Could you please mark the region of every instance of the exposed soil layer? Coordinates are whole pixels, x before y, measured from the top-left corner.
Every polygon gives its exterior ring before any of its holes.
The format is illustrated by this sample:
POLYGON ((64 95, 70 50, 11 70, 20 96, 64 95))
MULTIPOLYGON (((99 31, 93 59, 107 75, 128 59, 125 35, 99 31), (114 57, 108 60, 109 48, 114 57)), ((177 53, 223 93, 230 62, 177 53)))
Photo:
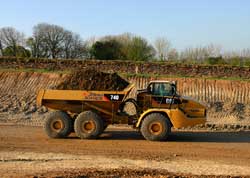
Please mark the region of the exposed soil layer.
MULTIPOLYGON (((157 79, 162 80, 176 80, 178 84, 178 91, 183 95, 196 99, 205 103, 208 109, 207 125, 203 127, 198 126, 194 129, 222 130, 231 131, 249 130, 250 122, 250 102, 249 98, 250 92, 249 88, 250 84, 249 82, 245 82, 221 80, 188 79, 184 78, 154 78, 132 77, 128 77, 127 80, 131 83, 135 84, 136 89, 141 89, 146 87, 149 81, 157 79)), ((39 126, 43 125, 44 119, 48 113, 48 109, 44 107, 38 107, 36 104, 36 94, 41 89, 52 89, 57 88, 58 85, 69 79, 67 74, 48 73, 26 72, 0 72, 0 123, 13 123, 21 125, 31 125, 39 126)), ((134 89, 129 97, 135 97, 136 93, 134 89)), ((113 75, 108 73, 108 77, 113 75)), ((90 83, 94 81, 89 81, 90 83)))
POLYGON ((120 127, 110 127, 96 140, 82 140, 78 138, 72 133, 69 139, 49 139, 44 133, 42 127, 34 127, 7 125, 0 125, 0 173, 1 177, 137 177, 162 177, 173 176, 196 177, 193 175, 201 175, 208 178, 211 174, 219 177, 244 176, 250 176, 250 141, 249 132, 206 132, 202 131, 188 132, 173 132, 167 142, 151 142, 144 139, 141 134, 131 129, 120 127))
POLYGON ((202 77, 216 77, 221 78, 235 77, 245 79, 250 79, 250 67, 222 66, 217 66, 219 65, 211 66, 200 65, 182 64, 173 64, 166 62, 135 62, 127 61, 105 60, 82 60, 48 59, 33 59, 0 57, 0 66, 3 68, 7 68, 14 69, 12 68, 23 69, 23 68, 30 69, 44 69, 53 71, 54 70, 59 70, 57 71, 75 69, 77 68, 92 67, 96 68, 102 71, 109 72, 111 71, 116 72, 128 73, 132 74, 137 73, 163 75, 170 75, 174 76, 181 75, 179 76, 202 77))
POLYGON ((122 90, 127 87, 129 83, 118 75, 117 73, 106 73, 99 71, 98 71, 93 68, 89 68, 85 69, 77 70, 71 73, 57 88, 58 89, 71 90, 99 90, 104 91, 115 90, 117 91, 122 90))

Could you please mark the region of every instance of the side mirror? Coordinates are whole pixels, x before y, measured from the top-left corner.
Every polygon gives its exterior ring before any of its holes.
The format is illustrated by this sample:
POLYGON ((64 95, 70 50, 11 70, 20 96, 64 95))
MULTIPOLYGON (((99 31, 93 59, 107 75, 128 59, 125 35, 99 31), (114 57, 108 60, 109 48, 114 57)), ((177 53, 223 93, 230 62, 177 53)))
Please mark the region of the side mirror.
POLYGON ((177 83, 179 82, 175 81, 174 80, 175 90, 177 93, 177 83))
POLYGON ((176 89, 176 85, 173 84, 171 85, 172 89, 172 94, 174 97, 177 93, 176 89))
POLYGON ((148 94, 152 93, 150 86, 148 86, 147 89, 147 93, 150 93, 148 94))

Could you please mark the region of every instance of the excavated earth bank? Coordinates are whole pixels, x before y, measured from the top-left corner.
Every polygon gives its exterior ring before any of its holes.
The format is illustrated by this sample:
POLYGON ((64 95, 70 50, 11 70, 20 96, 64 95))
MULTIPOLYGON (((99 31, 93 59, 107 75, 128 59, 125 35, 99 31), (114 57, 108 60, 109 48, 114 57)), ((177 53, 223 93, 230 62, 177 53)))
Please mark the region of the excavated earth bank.
MULTIPOLYGON (((44 73, 28 72, 0 72, 0 122, 30 125, 42 125, 45 118, 48 112, 47 108, 43 107, 37 107, 36 102, 36 94, 41 89, 62 89, 113 90, 122 90, 128 85, 127 81, 135 83, 137 89, 141 89, 145 87, 150 80, 157 79, 174 80, 178 81, 178 89, 181 94, 197 99, 207 105, 208 109, 208 122, 205 128, 208 128, 212 130, 218 130, 222 129, 227 130, 245 130, 250 129, 250 115, 249 92, 250 83, 246 82, 232 81, 195 79, 175 78, 155 78, 129 77, 125 80, 115 73, 105 73, 96 71, 92 69, 77 71, 71 74, 44 73)), ((193 129, 204 129, 204 126, 202 127, 191 128, 193 129)), ((131 93, 131 97, 135 97, 135 91, 131 93)))
MULTIPOLYGON (((178 89, 181 94, 189 96, 207 104, 208 110, 208 123, 204 126, 193 128, 189 131, 174 131, 167 142, 150 142, 145 140, 140 133, 126 127, 109 127, 98 140, 80 140, 72 133, 69 139, 48 139, 41 127, 32 127, 42 125, 46 116, 50 112, 44 107, 37 107, 35 100, 37 92, 41 89, 54 89, 62 87, 66 89, 82 89, 88 84, 89 89, 100 87, 105 90, 111 89, 120 90, 128 84, 116 74, 85 73, 82 71, 86 80, 84 86, 80 81, 81 77, 78 73, 70 75, 66 74, 26 72, 0 72, 0 177, 99 177, 110 177, 114 178, 123 177, 221 177, 250 177, 249 164, 250 157, 249 146, 250 119, 249 90, 250 86, 249 82, 237 81, 193 79, 183 78, 155 78, 129 77, 125 80, 135 84, 137 89, 143 89, 149 81, 155 79, 174 80, 178 81, 178 89), (111 82, 106 86, 102 79, 98 85, 92 82, 96 75, 100 77, 107 75, 111 82), (118 86, 111 84, 121 80, 118 86)), ((135 91, 132 91, 131 97, 135 97, 135 91)))

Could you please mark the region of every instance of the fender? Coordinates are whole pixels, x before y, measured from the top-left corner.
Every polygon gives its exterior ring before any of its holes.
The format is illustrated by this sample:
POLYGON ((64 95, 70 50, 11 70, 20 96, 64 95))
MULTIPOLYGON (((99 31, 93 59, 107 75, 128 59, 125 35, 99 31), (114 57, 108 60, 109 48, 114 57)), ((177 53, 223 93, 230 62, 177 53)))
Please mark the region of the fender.
POLYGON ((136 124, 136 128, 139 128, 142 122, 144 117, 149 114, 152 113, 157 113, 155 112, 159 113, 163 113, 162 112, 167 114, 168 116, 170 114, 170 110, 168 109, 160 109, 154 108, 156 109, 149 109, 143 112, 140 116, 136 124))
POLYGON ((159 109, 155 108, 157 109, 149 109, 144 112, 139 118, 137 123, 136 124, 136 128, 139 128, 145 116, 151 113, 166 113, 172 124, 174 128, 178 128, 187 127, 192 126, 190 127, 200 124, 205 124, 206 122, 206 116, 204 117, 194 117, 196 118, 189 117, 183 113, 180 109, 159 109))

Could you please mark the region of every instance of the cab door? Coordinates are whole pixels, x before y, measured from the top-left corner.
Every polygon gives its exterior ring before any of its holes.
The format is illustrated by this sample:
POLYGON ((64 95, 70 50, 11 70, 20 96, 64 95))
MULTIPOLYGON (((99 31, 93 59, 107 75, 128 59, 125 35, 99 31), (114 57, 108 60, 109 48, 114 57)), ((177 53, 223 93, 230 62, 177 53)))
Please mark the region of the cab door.
POLYGON ((160 83, 151 83, 148 88, 148 96, 146 97, 150 97, 150 102, 151 108, 163 108, 170 109, 170 107, 173 108, 177 108, 180 101, 175 95, 175 90, 174 86, 170 83, 166 83, 162 82, 160 83))

